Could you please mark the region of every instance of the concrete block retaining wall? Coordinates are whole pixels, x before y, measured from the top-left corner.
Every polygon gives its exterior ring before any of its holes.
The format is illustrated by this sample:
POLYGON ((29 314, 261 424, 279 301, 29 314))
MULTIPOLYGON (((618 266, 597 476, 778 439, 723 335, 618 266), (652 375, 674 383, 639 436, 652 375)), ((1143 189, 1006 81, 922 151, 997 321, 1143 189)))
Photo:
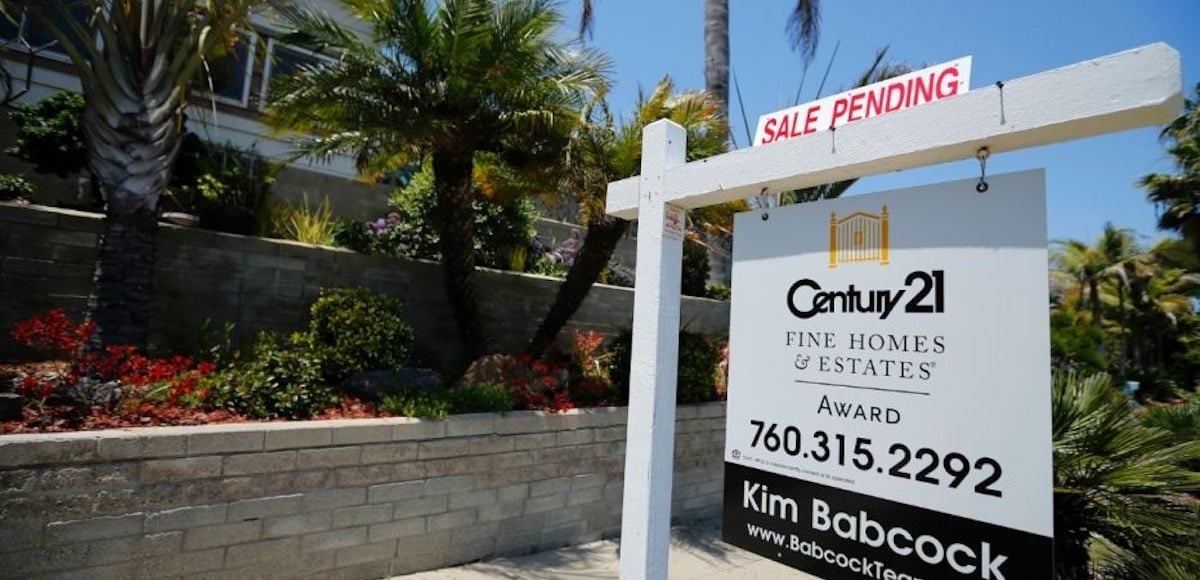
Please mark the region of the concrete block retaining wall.
MULTIPOLYGON (((442 269, 435 263, 360 254, 346 250, 163 225, 158 234, 151 323, 151 342, 173 349, 186 347, 206 320, 235 323, 238 336, 246 338, 261 330, 292 332, 307 325, 308 309, 322 287, 361 286, 396 296, 405 302, 407 318, 415 331, 422 355, 430 363, 453 370, 467 363, 444 289, 442 269)), ((91 286, 102 221, 98 215, 66 210, 0 203, 0 331, 0 359, 30 356, 12 341, 7 330, 15 322, 54 307, 83 312, 91 286)), ((486 331, 499 352, 512 352, 524 347, 552 302, 560 282, 547 277, 481 270, 475 280, 486 331)), ((630 289, 596 285, 574 317, 570 326, 610 334, 632 325, 633 293, 630 289)), ((712 334, 727 333, 729 312, 728 302, 686 297, 682 302, 681 320, 690 330, 712 334)))
MULTIPOLYGON (((626 409, 596 408, 553 414, 534 412, 465 415, 437 421, 398 418, 131 429, 61 434, 0 436, 0 578, 376 578, 443 567, 491 557, 529 553, 610 537, 619 532, 624 461, 626 409)), ((673 515, 678 522, 717 518, 721 508, 725 404, 712 403, 678 408, 673 515)))

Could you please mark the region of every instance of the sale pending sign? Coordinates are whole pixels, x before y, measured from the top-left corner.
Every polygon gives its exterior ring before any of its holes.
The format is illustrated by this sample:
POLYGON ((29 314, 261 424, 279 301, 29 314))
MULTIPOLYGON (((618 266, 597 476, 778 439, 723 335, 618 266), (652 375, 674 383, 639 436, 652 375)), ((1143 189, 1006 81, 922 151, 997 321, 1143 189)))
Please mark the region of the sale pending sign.
POLYGON ((990 177, 990 191, 980 196, 971 180, 824 201, 738 215, 735 229, 723 537, 730 543, 825 578, 1035 580, 1052 578, 1052 487, 1047 249, 1044 174, 1040 170, 990 177))
POLYGON ((942 64, 848 91, 809 103, 760 116, 754 142, 756 146, 792 139, 864 119, 948 98, 969 91, 972 58, 968 56, 942 64))

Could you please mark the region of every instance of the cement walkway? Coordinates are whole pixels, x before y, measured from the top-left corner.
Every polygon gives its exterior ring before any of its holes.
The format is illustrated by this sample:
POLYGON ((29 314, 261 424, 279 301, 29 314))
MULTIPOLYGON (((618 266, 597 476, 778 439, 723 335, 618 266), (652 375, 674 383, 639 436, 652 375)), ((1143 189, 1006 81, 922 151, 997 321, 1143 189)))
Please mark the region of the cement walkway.
MULTIPOLYGON (((409 580, 582 580, 618 578, 618 541, 607 540, 513 559, 501 559, 399 577, 409 580)), ((670 565, 670 578, 682 580, 751 580, 817 580, 816 577, 802 573, 721 542, 719 532, 714 526, 699 528, 676 528, 672 530, 670 565)))

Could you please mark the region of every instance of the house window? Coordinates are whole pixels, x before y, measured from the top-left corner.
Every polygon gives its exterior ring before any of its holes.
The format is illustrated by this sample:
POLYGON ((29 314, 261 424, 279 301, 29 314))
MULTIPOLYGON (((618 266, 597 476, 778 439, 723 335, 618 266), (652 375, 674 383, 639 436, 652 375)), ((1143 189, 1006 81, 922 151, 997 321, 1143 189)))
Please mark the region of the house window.
POLYGON ((0 14, 0 40, 6 43, 19 37, 20 33, 22 16, 18 14, 12 19, 0 14))
POLYGON ((219 57, 207 59, 207 68, 202 69, 200 82, 194 86, 201 95, 211 95, 215 100, 242 107, 246 107, 249 103, 250 89, 256 45, 255 37, 249 33, 244 33, 241 40, 228 52, 219 57))
POLYGON ((261 97, 261 101, 264 106, 269 102, 269 92, 272 85, 276 83, 278 79, 288 77, 304 69, 334 62, 332 58, 301 48, 279 42, 274 39, 268 39, 268 57, 266 61, 261 97))
MULTIPOLYGON (((61 60, 68 60, 67 54, 58 43, 50 29, 36 16, 26 9, 14 16, 14 22, 0 17, 0 37, 7 41, 19 40, 22 44, 32 49, 39 50, 40 54, 61 60)), ((94 13, 94 6, 89 3, 72 3, 68 8, 71 17, 86 30, 94 30, 91 20, 94 13)), ((47 12, 53 19, 58 17, 57 12, 51 10, 47 12)), ((71 30, 65 30, 69 35, 71 30)))

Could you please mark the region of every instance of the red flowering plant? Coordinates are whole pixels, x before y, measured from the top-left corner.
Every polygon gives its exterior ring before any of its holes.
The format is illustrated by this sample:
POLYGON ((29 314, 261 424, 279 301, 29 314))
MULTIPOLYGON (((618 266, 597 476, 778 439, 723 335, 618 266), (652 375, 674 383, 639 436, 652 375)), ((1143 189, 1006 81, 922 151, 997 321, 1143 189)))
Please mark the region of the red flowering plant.
POLYGON ((504 367, 504 380, 516 397, 519 408, 524 409, 562 412, 575 407, 568 388, 570 376, 569 369, 569 360, 557 355, 548 355, 540 359, 534 359, 525 353, 506 360, 504 367))
POLYGON ((610 373, 612 354, 604 349, 604 335, 594 331, 582 332, 576 329, 573 334, 570 356, 572 365, 571 369, 570 388, 571 397, 577 404, 591 406, 612 404, 616 398, 610 373))
MULTIPOLYGON (((17 342, 35 350, 45 351, 68 361, 73 360, 83 352, 84 347, 95 333, 96 327, 91 321, 75 324, 62 309, 54 309, 15 324, 10 334, 17 342)), ((59 368, 56 372, 29 374, 19 377, 16 382, 17 392, 27 400, 35 403, 39 409, 44 408, 46 401, 63 385, 65 376, 69 373, 69 363, 58 364, 59 368)))
POLYGON ((89 321, 77 324, 72 321, 62 309, 54 309, 15 324, 11 333, 14 340, 36 350, 49 351, 70 358, 76 356, 93 336, 96 329, 95 324, 89 321))
POLYGON ((71 379, 76 385, 95 380, 103 384, 117 383, 122 390, 118 401, 110 397, 90 400, 90 404, 108 404, 127 412, 135 410, 145 401, 165 402, 169 405, 200 406, 208 396, 207 392, 199 387, 202 378, 217 370, 211 362, 197 362, 188 357, 177 355, 165 358, 152 358, 139 353, 135 347, 123 345, 108 347, 102 351, 83 353, 72 366, 71 379))
POLYGON ((216 370, 211 363, 194 361, 188 357, 177 356, 161 359, 148 357, 132 346, 116 345, 93 351, 84 349, 97 329, 91 321, 76 323, 61 309, 53 309, 16 324, 11 333, 16 341, 33 349, 49 352, 63 360, 57 372, 19 377, 17 383, 19 393, 43 410, 47 400, 57 395, 88 409, 99 405, 110 409, 135 410, 147 399, 175 405, 183 403, 193 407, 199 405, 207 395, 198 389, 200 379, 216 370))

